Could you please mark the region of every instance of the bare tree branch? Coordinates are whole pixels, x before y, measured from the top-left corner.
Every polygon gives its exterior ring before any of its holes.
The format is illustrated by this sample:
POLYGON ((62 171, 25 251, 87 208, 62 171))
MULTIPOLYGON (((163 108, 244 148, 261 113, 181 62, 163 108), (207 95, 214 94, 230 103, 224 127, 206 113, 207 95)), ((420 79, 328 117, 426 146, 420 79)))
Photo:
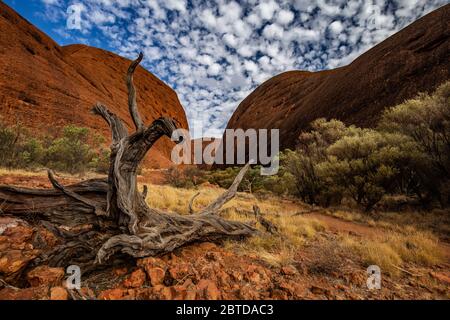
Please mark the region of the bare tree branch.
POLYGON ((98 103, 93 107, 92 111, 94 114, 99 115, 107 122, 110 127, 112 134, 113 143, 117 143, 123 138, 128 136, 128 131, 122 120, 116 115, 110 111, 103 105, 98 103))
POLYGON ((253 211, 256 219, 265 229, 269 233, 274 235, 279 233, 277 226, 275 225, 270 221, 264 218, 262 214, 261 213, 260 208, 256 205, 253 206, 253 211))
POLYGON ((193 204, 195 199, 200 195, 200 192, 198 192, 190 199, 189 204, 189 212, 190 214, 194 214, 195 212, 193 208, 193 204))
POLYGON ((243 178, 249 169, 250 167, 250 163, 248 163, 242 168, 232 184, 229 189, 220 196, 212 203, 206 208, 199 213, 202 214, 215 214, 219 211, 222 206, 235 197, 236 193, 241 182, 243 178))
POLYGON ((134 73, 137 67, 143 59, 143 53, 140 53, 138 58, 132 62, 128 70, 127 77, 128 97, 128 101, 129 109, 132 119, 137 131, 140 131, 144 129, 144 124, 140 115, 137 104, 136 91, 133 80, 134 73))
POLYGON ((99 216, 107 216, 107 214, 103 209, 99 203, 83 197, 74 192, 67 189, 57 181, 52 170, 48 170, 48 177, 50 181, 54 188, 59 190, 61 191, 66 195, 94 209, 95 214, 99 216))

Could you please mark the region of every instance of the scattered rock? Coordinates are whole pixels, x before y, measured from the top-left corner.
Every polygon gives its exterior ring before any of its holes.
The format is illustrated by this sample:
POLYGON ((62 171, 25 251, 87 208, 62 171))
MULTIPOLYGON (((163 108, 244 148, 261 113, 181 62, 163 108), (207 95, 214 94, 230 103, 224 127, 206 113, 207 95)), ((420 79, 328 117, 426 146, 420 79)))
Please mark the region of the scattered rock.
POLYGON ((60 268, 53 268, 46 266, 40 266, 27 273, 27 279, 31 286, 33 287, 42 286, 40 285, 56 286, 60 285, 65 275, 64 269, 60 268))
POLYGON ((8 280, 12 279, 24 269, 30 261, 37 257, 40 251, 34 248, 32 244, 33 229, 25 222, 19 219, 0 217, 0 275, 3 275, 4 279, 8 280))
POLYGON ((59 239, 51 232, 45 228, 44 227, 40 227, 36 233, 34 237, 34 241, 33 242, 37 247, 42 248, 53 248, 59 243, 59 239))
POLYGON ((126 289, 118 288, 114 288, 116 289, 111 289, 103 291, 99 294, 98 299, 101 300, 120 300, 124 298, 127 294, 127 290, 126 289))
POLYGON ((292 266, 283 266, 281 269, 281 273, 284 275, 292 276, 293 275, 297 274, 298 272, 296 268, 292 266))
POLYGON ((430 272, 430 275, 437 280, 438 280, 447 284, 450 284, 450 278, 449 276, 442 273, 432 272, 430 272))
POLYGON ((259 293, 252 287, 248 285, 244 286, 239 289, 239 298, 245 300, 255 300, 259 299, 259 293))
POLYGON ((178 263, 168 269, 170 275, 172 279, 179 281, 184 279, 184 278, 190 274, 190 265, 186 263, 178 263))
POLYGON ((316 295, 322 295, 329 296, 330 294, 330 290, 328 289, 323 288, 318 286, 314 286, 314 284, 310 289, 311 292, 316 295))
POLYGON ((28 252, 19 250, 9 250, 0 254, 0 273, 3 273, 7 275, 11 275, 17 273, 23 269, 27 264, 37 256, 38 252, 33 250, 28 252))
POLYGON ((52 287, 50 293, 50 300, 68 300, 68 293, 66 289, 62 287, 52 287))
POLYGON ((217 300, 221 299, 221 294, 215 282, 211 280, 203 279, 201 279, 197 285, 197 289, 200 291, 200 295, 204 297, 205 299, 210 300, 217 300))
POLYGON ((161 268, 157 267, 149 269, 147 269, 147 275, 149 276, 150 282, 152 286, 155 286, 163 284, 165 277, 165 270, 161 268))
POLYGON ((159 258, 151 257, 146 257, 148 258, 140 259, 137 263, 138 267, 141 267, 145 270, 157 267, 164 269, 166 269, 167 265, 165 261, 159 258))
POLYGON ((48 294, 49 288, 46 286, 39 287, 34 287, 22 289, 9 288, 5 288, 0 291, 0 300, 40 300, 49 298, 48 294))
POLYGON ((143 286, 146 280, 146 276, 145 272, 141 269, 137 269, 128 276, 123 283, 124 286, 128 288, 139 288, 143 286))

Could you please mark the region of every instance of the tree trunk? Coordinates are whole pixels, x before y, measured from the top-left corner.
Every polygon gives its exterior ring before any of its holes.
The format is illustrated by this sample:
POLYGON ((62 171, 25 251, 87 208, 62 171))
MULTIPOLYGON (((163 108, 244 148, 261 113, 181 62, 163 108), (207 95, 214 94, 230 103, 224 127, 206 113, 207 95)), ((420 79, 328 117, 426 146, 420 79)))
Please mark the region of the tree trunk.
POLYGON ((0 185, 0 215, 8 215, 19 216, 32 223, 42 225, 64 240, 63 244, 35 259, 34 264, 47 263, 53 266, 66 266, 70 264, 77 264, 86 268, 96 268, 103 264, 112 263, 112 259, 129 256, 136 258, 159 255, 170 252, 179 247, 195 241, 210 241, 229 237, 238 238, 249 236, 257 232, 254 228, 243 223, 225 220, 217 215, 221 207, 235 196, 237 189, 249 166, 245 166, 238 175, 229 190, 201 212, 194 215, 191 202, 190 207, 191 215, 186 216, 163 212, 148 206, 145 199, 148 191, 145 186, 143 193, 139 192, 137 182, 137 170, 140 163, 156 141, 164 135, 170 137, 176 128, 175 122, 169 118, 160 118, 147 127, 143 123, 137 107, 133 75, 144 55, 140 54, 138 59, 133 61, 128 71, 127 82, 129 93, 128 106, 136 131, 130 134, 121 119, 101 104, 94 106, 93 113, 102 117, 109 125, 112 135, 111 154, 108 178, 103 180, 90 180, 66 187, 62 186, 50 170, 48 175, 54 189, 50 190, 38 190, 0 185))

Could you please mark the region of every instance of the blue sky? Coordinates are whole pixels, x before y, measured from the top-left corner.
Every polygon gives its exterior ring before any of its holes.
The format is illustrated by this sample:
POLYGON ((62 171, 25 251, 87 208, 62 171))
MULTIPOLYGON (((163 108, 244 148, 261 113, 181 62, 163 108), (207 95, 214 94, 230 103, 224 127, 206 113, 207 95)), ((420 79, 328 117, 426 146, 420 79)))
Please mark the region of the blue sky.
POLYGON ((60 44, 82 43, 106 49, 133 59, 140 50, 145 54, 144 66, 175 89, 186 112, 194 136, 220 136, 232 114, 242 100, 264 81, 282 72, 295 69, 313 71, 334 68, 348 64, 361 54, 425 14, 449 2, 445 0, 394 0, 390 1, 370 0, 259 0, 238 1, 220 0, 214 1, 196 0, 4 0, 13 8, 60 44), (68 12, 80 12, 79 24, 67 24, 68 12))

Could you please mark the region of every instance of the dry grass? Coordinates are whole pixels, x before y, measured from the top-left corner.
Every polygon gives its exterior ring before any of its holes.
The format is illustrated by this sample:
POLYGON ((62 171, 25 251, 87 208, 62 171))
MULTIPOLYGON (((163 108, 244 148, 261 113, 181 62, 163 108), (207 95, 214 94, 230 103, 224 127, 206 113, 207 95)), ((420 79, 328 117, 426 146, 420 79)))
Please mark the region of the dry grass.
POLYGON ((450 210, 448 209, 443 210, 439 209, 435 209, 431 211, 416 211, 394 212, 377 212, 372 215, 368 215, 357 211, 345 210, 338 209, 340 210, 324 210, 322 213, 336 217, 346 221, 363 223, 370 226, 396 232, 403 232, 407 226, 426 231, 431 231, 434 233, 444 237, 449 237, 450 233, 450 210))
MULTIPOLYGON (((380 230, 373 236, 355 237, 347 235, 341 235, 333 246, 350 255, 357 255, 365 265, 375 264, 380 266, 383 272, 393 275, 398 275, 400 271, 397 267, 405 267, 408 263, 423 266, 433 266, 443 261, 443 256, 436 235, 449 234, 450 216, 447 211, 443 210, 423 213, 417 212, 387 213, 378 213, 376 219, 361 213, 344 210, 321 210, 320 213, 328 214, 347 221, 357 222, 372 226, 380 230)), ((321 241, 330 241, 325 237, 318 238, 327 228, 325 223, 307 215, 294 215, 302 211, 308 206, 275 197, 268 197, 262 200, 246 193, 238 193, 236 198, 225 205, 222 215, 227 219, 246 222, 252 224, 256 223, 252 213, 252 208, 254 204, 258 205, 265 217, 274 223, 280 231, 280 235, 271 235, 263 232, 243 242, 226 241, 224 246, 239 253, 259 258, 274 266, 288 265, 294 262, 298 253, 305 244, 321 241)), ((147 200, 150 206, 160 209, 181 214, 188 214, 188 202, 196 193, 201 192, 194 202, 194 207, 197 211, 207 206, 225 190, 208 186, 201 187, 197 190, 177 188, 165 185, 150 185, 147 200)), ((9 170, 0 168, 0 175, 19 176, 46 176, 46 171, 31 172, 23 170, 9 170)))
POLYGON ((423 266, 432 266, 437 264, 443 262, 443 253, 438 243, 438 238, 429 232, 419 231, 410 226, 406 226, 402 232, 390 232, 382 233, 378 236, 373 238, 362 238, 358 239, 348 236, 343 236, 341 242, 343 247, 356 253, 360 256, 364 264, 369 265, 376 264, 384 271, 392 275, 399 275, 399 267, 405 264, 413 264, 423 266))
MULTIPOLYGON (((226 190, 220 188, 202 187, 198 189, 189 189, 177 188, 167 185, 149 185, 149 195, 147 199, 148 204, 153 207, 166 210, 180 214, 187 214, 189 201, 196 193, 200 192, 200 195, 195 199, 194 206, 194 210, 198 211, 206 207, 226 190)), ((272 214, 284 213, 294 213, 299 207, 289 202, 283 202, 283 208, 280 208, 280 199, 274 198, 270 198, 261 201, 252 195, 245 193, 238 193, 236 197, 224 206, 223 209, 227 209, 227 214, 234 216, 234 218, 241 219, 240 215, 238 211, 246 211, 251 212, 254 204, 258 204, 262 212, 272 214)))
POLYGON ((291 216, 287 215, 271 216, 267 216, 279 229, 280 235, 271 235, 266 233, 262 233, 244 241, 246 242, 227 242, 228 246, 232 247, 242 254, 255 256, 263 260, 270 265, 275 266, 280 266, 292 264, 301 247, 316 237, 318 233, 324 231, 326 228, 324 224, 313 218, 309 218, 300 216, 291 216))
POLYGON ((255 236, 240 244, 239 247, 242 252, 248 254, 252 254, 260 258, 273 266, 280 266, 292 264, 295 260, 295 258, 302 246, 316 237, 319 232, 323 232, 326 228, 324 224, 316 219, 298 216, 281 215, 277 217, 270 217, 270 220, 279 228, 280 234, 275 236, 264 234, 255 236))
MULTIPOLYGON (((366 265, 377 264, 386 272, 393 275, 399 272, 398 267, 408 263, 426 266, 434 265, 443 261, 437 237, 429 232, 415 229, 411 224, 422 223, 426 219, 434 223, 436 218, 419 215, 405 226, 407 218, 399 214, 384 214, 377 220, 357 212, 340 210, 328 213, 334 216, 349 221, 362 223, 376 227, 381 230, 377 236, 369 238, 356 238, 349 236, 342 236, 340 240, 341 248, 351 254, 356 253, 366 265)), ((249 194, 239 193, 236 198, 229 202, 224 208, 222 214, 225 218, 254 224, 255 221, 251 213, 253 204, 258 204, 265 216, 279 228, 281 235, 270 235, 264 232, 243 242, 227 241, 225 246, 240 253, 257 257, 274 266, 291 264, 294 260, 301 247, 310 241, 316 239, 317 235, 326 231, 326 224, 306 215, 293 215, 303 209, 301 204, 285 201, 278 198, 269 198, 261 201, 249 194)), ((198 191, 200 194, 196 199, 194 207, 198 210, 205 207, 225 190, 218 188, 202 187, 198 190, 177 188, 169 186, 150 185, 149 189, 148 204, 154 207, 182 214, 188 214, 188 202, 198 191)))
MULTIPOLYGON (((316 219, 303 216, 294 216, 293 214, 302 208, 296 203, 272 197, 263 200, 259 200, 252 195, 244 193, 239 193, 234 199, 224 206, 223 217, 231 220, 256 223, 251 213, 253 205, 257 204, 266 218, 273 222, 280 230, 280 236, 267 234, 263 232, 259 235, 250 238, 243 242, 227 241, 225 246, 242 254, 255 256, 274 266, 286 265, 292 263, 300 247, 315 237, 317 233, 325 230, 325 225, 316 219)), ((177 188, 165 185, 161 186, 153 185, 149 187, 149 195, 147 199, 150 206, 182 214, 188 214, 188 204, 191 197, 200 192, 194 203, 194 208, 198 210, 205 207, 218 197, 225 190, 218 188, 202 187, 198 190, 177 188)))
POLYGON ((0 176, 4 175, 19 176, 29 177, 32 176, 40 175, 44 176, 47 175, 46 171, 42 170, 36 171, 37 172, 21 169, 9 169, 0 167, 0 176))
MULTIPOLYGON (((47 179, 48 174, 46 169, 37 169, 33 171, 24 169, 12 169, 4 168, 0 167, 0 176, 24 177, 42 177, 47 179)), ((88 172, 77 174, 72 174, 61 172, 56 172, 58 178, 59 177, 71 179, 86 179, 103 178, 107 175, 86 171, 88 172)))

